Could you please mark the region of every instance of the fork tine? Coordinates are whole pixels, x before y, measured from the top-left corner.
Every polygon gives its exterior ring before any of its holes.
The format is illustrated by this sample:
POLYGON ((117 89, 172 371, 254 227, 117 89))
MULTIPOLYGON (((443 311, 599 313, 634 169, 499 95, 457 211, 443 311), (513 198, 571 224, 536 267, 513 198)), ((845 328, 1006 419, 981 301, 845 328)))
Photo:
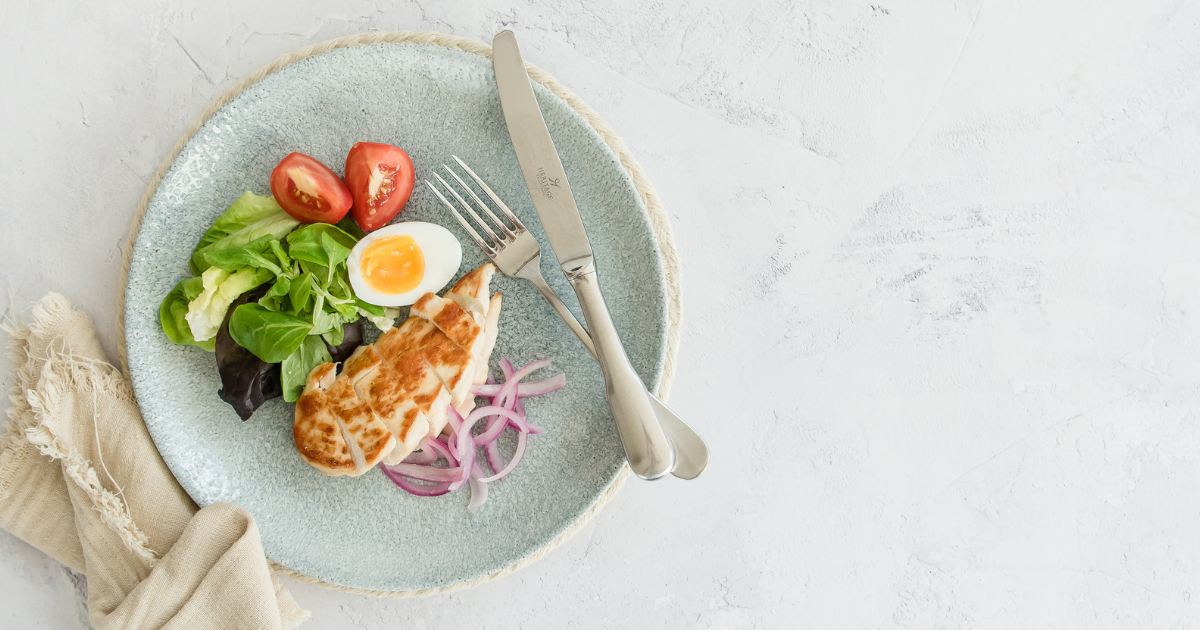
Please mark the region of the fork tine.
POLYGON ((445 179, 439 174, 435 172, 434 175, 443 185, 449 193, 453 196, 478 224, 497 244, 496 249, 498 250, 503 248, 505 244, 505 240, 495 234, 485 221, 484 221, 445 179))
POLYGON ((489 257, 496 257, 496 250, 487 243, 483 239, 459 213, 454 207, 437 189, 429 180, 424 180, 427 187, 434 192, 434 193, 450 211, 464 228, 489 257))
POLYGON ((452 155, 453 159, 464 169, 498 207, 500 207, 503 212, 517 227, 521 231, 526 231, 525 227, 515 215, 480 177, 458 157, 452 155))
POLYGON ((443 165, 446 171, 450 173, 453 177, 476 203, 500 228, 508 237, 515 239, 517 235, 501 220, 494 214, 488 205, 484 203, 456 172, 445 165, 443 165))

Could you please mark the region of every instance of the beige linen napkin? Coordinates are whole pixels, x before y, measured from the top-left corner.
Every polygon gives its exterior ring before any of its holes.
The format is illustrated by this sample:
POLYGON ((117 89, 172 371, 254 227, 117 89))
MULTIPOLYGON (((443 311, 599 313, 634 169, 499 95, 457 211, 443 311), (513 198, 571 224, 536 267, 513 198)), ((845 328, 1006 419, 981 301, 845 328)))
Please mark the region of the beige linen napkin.
POLYGON ((90 320, 59 294, 50 293, 34 306, 31 326, 9 330, 15 380, 7 430, 0 443, 0 526, 88 577, 89 618, 96 629, 186 628, 291 629, 308 618, 267 565, 254 519, 240 507, 220 502, 199 510, 172 476, 149 437, 128 379, 106 361, 90 320))

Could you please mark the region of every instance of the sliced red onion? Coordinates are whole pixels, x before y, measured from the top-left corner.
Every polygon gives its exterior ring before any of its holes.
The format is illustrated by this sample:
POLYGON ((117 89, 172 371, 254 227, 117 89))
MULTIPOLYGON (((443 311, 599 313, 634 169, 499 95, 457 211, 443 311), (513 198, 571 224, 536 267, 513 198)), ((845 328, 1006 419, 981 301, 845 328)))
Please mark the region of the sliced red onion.
MULTIPOLYGON (((486 411, 486 415, 494 417, 502 417, 513 423, 518 429, 527 431, 528 424, 523 417, 516 412, 497 406, 489 406, 477 409, 472 415, 477 412, 482 411, 486 411)), ((475 437, 475 447, 484 446, 496 439, 507 425, 507 422, 494 422, 485 432, 475 437)))
POLYGON ((422 450, 414 451, 403 460, 404 463, 423 465, 430 465, 437 461, 439 457, 438 452, 423 446, 422 450))
POLYGON ((486 500, 488 492, 487 483, 480 480, 484 475, 482 469, 477 462, 473 466, 470 479, 471 497, 467 508, 470 513, 474 514, 478 509, 486 500))
POLYGON ((427 447, 446 459, 451 466, 458 467, 459 461, 450 450, 447 444, 443 443, 439 438, 427 437, 423 443, 427 447))
POLYGON ((456 429, 456 437, 457 455, 460 461, 460 472, 459 479, 451 483, 450 490, 456 490, 466 483, 469 478, 471 467, 475 460, 475 448, 474 439, 471 433, 473 426, 481 419, 498 411, 510 412, 499 407, 489 406, 472 411, 462 422, 460 427, 456 429))
MULTIPOLYGON (((550 359, 543 359, 532 363, 512 373, 502 386, 497 395, 498 400, 507 402, 507 397, 511 394, 515 393, 519 381, 527 375, 532 372, 550 365, 550 359)), ((507 374, 508 368, 502 363, 502 368, 507 374)), ((518 397, 514 396, 514 401, 518 397)))
POLYGON ((528 436, 527 432, 519 432, 517 446, 512 458, 506 467, 491 477, 480 480, 484 483, 488 483, 502 479, 510 473, 522 459, 527 444, 528 436))
POLYGON ((519 383, 529 374, 550 365, 549 359, 539 360, 517 370, 509 359, 501 359, 498 364, 505 377, 504 384, 497 384, 489 370, 485 384, 472 388, 473 393, 490 398, 490 404, 474 410, 465 418, 451 405, 447 411, 450 437, 444 442, 436 437, 428 437, 422 442, 421 451, 411 454, 400 464, 393 466, 381 466, 386 476, 405 491, 418 496, 440 496, 470 483, 471 497, 468 508, 473 514, 486 500, 488 483, 501 480, 512 472, 521 460, 527 447, 529 435, 545 432, 543 428, 528 421, 522 398, 544 395, 562 388, 566 380, 563 373, 537 382, 519 383), (504 465, 499 449, 498 438, 509 425, 517 431, 517 447, 511 460, 504 465), (494 474, 486 478, 477 451, 481 446, 484 450, 487 462, 494 474), (486 419, 484 430, 476 437, 471 431, 482 419, 486 419), (438 459, 445 459, 450 466, 435 466, 438 459))
POLYGON ((498 446, 498 441, 493 441, 485 444, 485 453, 488 463, 494 474, 502 470, 505 466, 500 455, 498 446))
POLYGON ((384 466, 380 466, 387 478, 407 492, 416 496, 429 497, 440 496, 448 493, 450 484, 445 483, 430 485, 412 481, 397 473, 390 471, 384 466))
MULTIPOLYGON (((539 396, 551 393, 565 386, 566 382, 565 374, 559 374, 553 377, 539 381, 518 384, 518 397, 522 398, 539 396)), ((470 391, 477 396, 496 396, 504 385, 498 384, 485 384, 473 386, 470 391)))
POLYGON ((460 429, 463 422, 463 418, 456 408, 450 405, 447 412, 448 418, 448 422, 454 433, 461 433, 460 429))
POLYGON ((440 467, 401 463, 389 466, 384 464, 385 469, 416 480, 440 483, 454 482, 462 476, 462 469, 458 467, 440 467))
MULTIPOLYGON (((493 415, 488 418, 484 434, 476 438, 476 446, 485 446, 493 441, 507 426, 511 425, 517 429, 517 425, 510 421, 509 417, 497 415, 493 415)), ((492 400, 492 406, 499 407, 510 411, 514 410, 518 399, 510 393, 503 395, 497 394, 492 400)), ((493 463, 489 459, 489 464, 493 463)))

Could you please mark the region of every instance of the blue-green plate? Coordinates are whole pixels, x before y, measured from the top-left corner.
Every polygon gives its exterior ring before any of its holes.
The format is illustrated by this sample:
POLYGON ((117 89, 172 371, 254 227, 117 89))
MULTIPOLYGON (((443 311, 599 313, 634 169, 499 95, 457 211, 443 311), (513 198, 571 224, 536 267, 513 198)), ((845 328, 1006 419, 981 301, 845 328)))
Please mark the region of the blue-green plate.
MULTIPOLYGON (((267 557, 292 570, 333 584, 382 591, 425 589, 462 583, 509 567, 553 541, 592 507, 618 475, 625 459, 604 395, 602 374, 585 350, 530 284, 498 275, 492 287, 505 295, 494 361, 506 356, 519 365, 548 356, 554 364, 540 376, 566 373, 566 389, 528 402, 528 414, 548 432, 531 439, 525 459, 511 476, 491 486, 487 503, 474 515, 467 513, 467 490, 436 498, 410 497, 376 469, 359 478, 323 476, 300 459, 292 439, 293 404, 273 399, 243 423, 217 395, 220 386, 213 355, 196 348, 172 345, 161 331, 157 314, 160 301, 187 272, 188 253, 216 216, 245 190, 268 195, 268 175, 281 158, 294 150, 314 156, 340 173, 349 148, 357 141, 389 142, 410 152, 419 181, 457 154, 483 176, 537 237, 545 253, 545 277, 579 316, 575 297, 555 264, 522 179, 503 118, 490 61, 482 57, 441 47, 415 44, 375 44, 339 49, 299 61, 252 85, 213 115, 185 146, 158 186, 136 238, 126 292, 126 343, 134 387, 150 433, 174 476, 201 506, 224 500, 244 507, 257 519, 267 557)), ((535 83, 536 92, 569 178, 594 249, 606 298, 634 366, 650 387, 660 380, 666 355, 667 301, 662 259, 649 219, 630 178, 598 134, 562 100, 535 83)), ((487 260, 432 195, 419 185, 398 220, 428 221, 448 227, 464 244, 463 274, 487 260)))

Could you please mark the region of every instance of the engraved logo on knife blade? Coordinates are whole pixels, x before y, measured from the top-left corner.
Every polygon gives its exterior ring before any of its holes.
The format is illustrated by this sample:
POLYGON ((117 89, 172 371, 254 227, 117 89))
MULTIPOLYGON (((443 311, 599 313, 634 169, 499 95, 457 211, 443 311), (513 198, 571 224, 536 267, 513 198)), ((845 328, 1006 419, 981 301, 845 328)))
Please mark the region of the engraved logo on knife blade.
POLYGON ((546 199, 551 200, 555 197, 550 190, 551 186, 558 188, 560 187, 559 178, 550 178, 547 176, 543 167, 539 167, 537 176, 539 191, 546 199))

